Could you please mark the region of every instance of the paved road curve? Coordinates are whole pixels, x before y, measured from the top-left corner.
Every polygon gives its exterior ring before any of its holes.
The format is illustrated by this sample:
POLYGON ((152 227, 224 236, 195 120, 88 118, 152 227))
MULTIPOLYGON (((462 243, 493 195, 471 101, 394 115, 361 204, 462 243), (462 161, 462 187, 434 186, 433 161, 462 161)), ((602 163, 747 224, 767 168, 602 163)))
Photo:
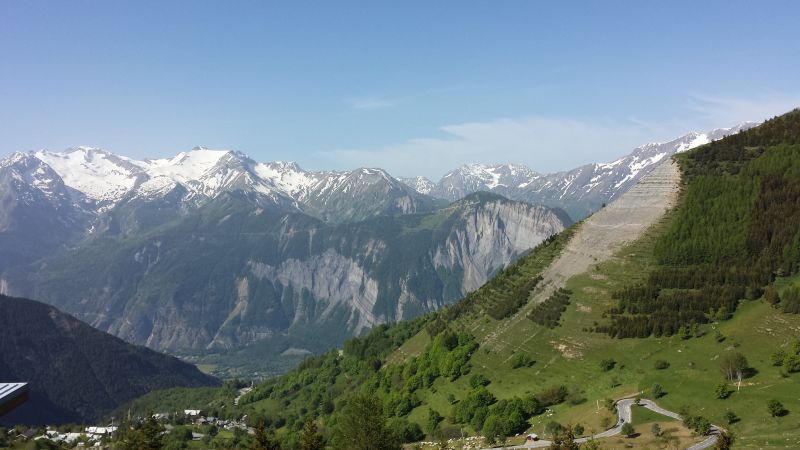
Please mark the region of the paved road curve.
MULTIPOLYGON (((615 426, 601 433, 594 435, 594 439, 611 437, 621 433, 621 429, 624 423, 630 423, 632 420, 632 407, 635 403, 635 399, 631 398, 627 398, 618 401, 616 404, 619 420, 615 426)), ((720 428, 716 426, 712 426, 710 435, 703 441, 685 449, 688 450, 704 450, 712 447, 717 443, 717 438, 720 428)), ((678 414, 660 407, 654 402, 650 400, 642 399, 639 404, 643 407, 662 415, 679 420, 683 418, 678 414)), ((552 442, 545 440, 541 440, 529 443, 518 446, 510 446, 504 448, 511 449, 528 449, 549 447, 552 442)), ((578 443, 584 443, 589 441, 590 437, 585 437, 574 440, 578 443)))

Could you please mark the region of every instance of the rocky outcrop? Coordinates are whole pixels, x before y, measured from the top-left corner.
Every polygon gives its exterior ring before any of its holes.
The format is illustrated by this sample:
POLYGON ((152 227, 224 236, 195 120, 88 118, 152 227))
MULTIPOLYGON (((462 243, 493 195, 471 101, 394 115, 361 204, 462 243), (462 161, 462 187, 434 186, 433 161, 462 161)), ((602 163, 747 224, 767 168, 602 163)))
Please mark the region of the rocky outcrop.
POLYGON ((560 217, 549 208, 497 199, 483 204, 478 208, 461 211, 462 225, 449 236, 446 242, 436 248, 433 254, 434 266, 451 269, 458 268, 463 272, 462 293, 466 293, 476 289, 485 283, 494 271, 507 265, 523 252, 534 247, 548 237, 561 231, 568 219, 560 217))
POLYGON ((248 262, 252 275, 259 279, 266 279, 292 289, 294 293, 293 303, 300 304, 300 297, 307 293, 319 302, 323 302, 326 306, 320 311, 315 313, 298 308, 294 313, 293 321, 299 321, 310 316, 318 320, 326 320, 332 315, 337 306, 344 306, 352 311, 351 323, 349 323, 356 333, 383 321, 373 313, 378 296, 379 282, 370 276, 359 263, 338 253, 331 248, 322 253, 302 261, 294 258, 284 261, 277 268, 254 260, 248 262))

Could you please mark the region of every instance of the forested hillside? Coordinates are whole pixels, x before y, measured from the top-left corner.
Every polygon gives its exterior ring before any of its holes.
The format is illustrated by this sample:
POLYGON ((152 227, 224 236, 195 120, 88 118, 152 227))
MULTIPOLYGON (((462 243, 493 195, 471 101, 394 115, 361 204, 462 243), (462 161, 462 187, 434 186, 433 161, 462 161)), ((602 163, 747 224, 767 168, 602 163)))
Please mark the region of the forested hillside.
POLYGON ((729 317, 736 309, 740 300, 760 298, 764 288, 778 276, 796 273, 800 264, 800 135, 800 112, 796 111, 769 121, 761 126, 710 144, 678 157, 684 176, 683 196, 670 225, 655 243, 654 256, 658 264, 645 282, 623 288, 614 294, 620 301, 619 307, 609 311, 613 323, 597 328, 617 337, 639 337, 671 335, 687 327, 729 317))
POLYGON ((153 390, 182 386, 186 387, 217 386, 219 381, 202 373, 195 367, 170 356, 163 355, 143 347, 134 346, 91 327, 43 303, 0 295, 0 382, 28 382, 30 400, 12 413, 2 418, 3 422, 35 424, 77 422, 96 420, 124 403, 153 390))

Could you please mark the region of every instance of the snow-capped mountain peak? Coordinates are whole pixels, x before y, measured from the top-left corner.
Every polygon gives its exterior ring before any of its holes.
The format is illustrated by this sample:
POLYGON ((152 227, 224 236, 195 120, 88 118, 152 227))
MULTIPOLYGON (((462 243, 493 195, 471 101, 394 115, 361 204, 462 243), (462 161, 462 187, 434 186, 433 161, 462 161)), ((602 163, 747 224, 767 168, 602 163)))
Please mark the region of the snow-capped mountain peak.
POLYGON ((277 188, 288 195, 293 198, 298 198, 304 193, 317 181, 317 177, 310 173, 302 169, 295 162, 279 161, 274 162, 262 163, 256 164, 254 168, 255 173, 261 178, 268 181, 277 188))
POLYGON ((283 161, 258 163, 239 152, 198 147, 168 158, 136 160, 93 147, 73 147, 62 152, 38 151, 14 154, 0 161, 0 169, 18 167, 10 175, 45 193, 69 190, 69 195, 102 211, 113 207, 121 202, 136 199, 153 200, 177 192, 184 202, 200 203, 226 192, 245 191, 272 203, 302 209, 326 220, 340 216, 351 218, 372 213, 366 208, 348 209, 347 203, 359 198, 380 203, 392 199, 394 211, 408 212, 427 202, 421 195, 454 201, 476 191, 490 191, 513 199, 565 208, 575 219, 580 219, 623 192, 657 164, 675 153, 685 151, 756 125, 752 123, 744 123, 731 128, 717 129, 704 133, 692 132, 671 141, 648 143, 611 162, 590 164, 565 172, 541 175, 522 164, 466 164, 447 174, 436 184, 423 177, 398 180, 379 168, 360 168, 347 172, 324 171, 305 171, 295 163, 283 161))
POLYGON ((147 160, 142 162, 148 173, 152 176, 167 176, 177 181, 186 182, 200 179, 212 169, 224 158, 232 154, 232 151, 222 150, 212 150, 201 147, 197 147, 187 152, 181 152, 171 158, 147 160))
POLYGON ((415 179, 403 179, 409 186, 438 198, 454 201, 476 191, 491 191, 513 199, 563 208, 577 221, 624 192, 660 162, 676 153, 686 151, 757 125, 753 122, 746 122, 731 128, 715 129, 704 133, 692 132, 667 142, 653 142, 640 146, 627 155, 610 162, 588 164, 569 171, 540 175, 524 165, 509 164, 489 165, 473 163, 464 165, 443 176, 437 184, 419 186, 415 179))
POLYGON ((509 196, 511 191, 525 187, 541 176, 523 164, 498 164, 490 165, 475 163, 461 165, 455 170, 443 176, 441 180, 430 192, 435 196, 453 201, 461 198, 470 193, 483 190, 496 192, 502 195, 509 196))
POLYGON ((101 149, 90 147, 76 147, 57 153, 41 150, 33 153, 34 157, 45 163, 61 177, 66 185, 84 194, 87 198, 101 202, 112 202, 118 200, 133 189, 143 172, 141 167, 134 161, 128 158, 118 156, 101 149))
POLYGON ((436 184, 427 178, 423 176, 418 176, 410 178, 399 178, 400 181, 411 187, 418 192, 425 195, 429 195, 434 188, 435 188, 436 184))

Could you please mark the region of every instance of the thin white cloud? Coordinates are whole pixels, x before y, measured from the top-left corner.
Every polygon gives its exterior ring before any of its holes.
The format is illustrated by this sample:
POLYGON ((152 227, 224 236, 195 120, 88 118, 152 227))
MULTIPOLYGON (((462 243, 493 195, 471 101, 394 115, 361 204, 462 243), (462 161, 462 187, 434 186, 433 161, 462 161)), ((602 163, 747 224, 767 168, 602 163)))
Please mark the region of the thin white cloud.
POLYGON ((746 121, 761 121, 787 112, 800 106, 800 93, 782 93, 769 91, 760 95, 751 97, 735 97, 700 95, 693 95, 690 99, 687 106, 699 119, 709 122, 710 127, 728 127, 746 121))
MULTIPOLYGON (((436 181, 445 173, 465 163, 499 163, 516 162, 526 164, 534 170, 544 173, 571 169, 587 163, 613 160, 648 142, 668 140, 692 131, 706 131, 718 127, 729 127, 747 121, 761 121, 800 106, 800 94, 770 92, 757 97, 743 98, 701 95, 692 95, 687 102, 687 112, 683 117, 661 121, 652 121, 632 116, 624 120, 595 119, 582 120, 559 117, 535 116, 516 118, 504 118, 483 122, 468 122, 440 127, 438 137, 421 137, 372 149, 340 149, 313 154, 315 163, 329 168, 346 169, 365 166, 385 168, 397 176, 423 175, 436 181)), ((383 102, 380 98, 358 104, 364 109, 383 107, 383 102)))
POLYGON ((590 162, 608 159, 608 155, 616 156, 626 153, 646 140, 641 128, 634 124, 603 120, 593 121, 583 121, 570 119, 534 116, 516 119, 503 118, 487 122, 473 122, 449 125, 441 128, 442 137, 417 138, 373 150, 357 149, 344 149, 318 153, 315 157, 321 162, 341 168, 364 166, 386 167, 393 174, 404 176, 421 175, 434 179, 462 164, 470 162, 492 163, 517 162, 523 163, 540 172, 547 172, 572 168, 590 162))
POLYGON ((352 109, 365 111, 381 109, 395 106, 399 101, 395 99, 391 99, 373 96, 363 97, 350 98, 346 100, 352 109))

